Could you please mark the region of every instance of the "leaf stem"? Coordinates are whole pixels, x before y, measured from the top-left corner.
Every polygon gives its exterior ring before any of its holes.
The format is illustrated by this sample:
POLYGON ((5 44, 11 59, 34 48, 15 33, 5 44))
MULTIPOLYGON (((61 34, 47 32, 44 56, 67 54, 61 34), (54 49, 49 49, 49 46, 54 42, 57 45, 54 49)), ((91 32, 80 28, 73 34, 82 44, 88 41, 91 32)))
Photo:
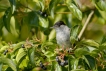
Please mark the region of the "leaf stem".
POLYGON ((84 32, 84 31, 86 28, 91 18, 94 13, 94 11, 92 10, 87 19, 81 31, 78 36, 79 41, 80 40, 82 35, 84 32))

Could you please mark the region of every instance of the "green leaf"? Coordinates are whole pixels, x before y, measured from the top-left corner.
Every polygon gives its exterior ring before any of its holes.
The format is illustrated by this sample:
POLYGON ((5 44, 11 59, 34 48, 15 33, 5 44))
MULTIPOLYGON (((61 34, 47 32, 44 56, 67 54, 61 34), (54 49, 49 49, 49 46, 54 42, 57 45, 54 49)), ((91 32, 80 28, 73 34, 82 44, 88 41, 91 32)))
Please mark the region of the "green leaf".
POLYGON ((3 18, 0 18, 0 30, 2 30, 3 26, 3 18))
POLYGON ((51 0, 50 3, 49 8, 50 14, 52 17, 53 19, 54 17, 54 12, 57 5, 60 1, 61 0, 51 0))
POLYGON ((8 71, 14 71, 9 67, 5 70, 8 71))
POLYGON ((4 46, 0 49, 0 53, 5 52, 3 51, 9 48, 9 46, 4 46))
POLYGON ((49 58, 54 56, 55 54, 56 53, 49 51, 47 51, 43 54, 49 58))
POLYGON ((15 63, 10 59, 4 57, 0 57, 0 63, 7 64, 8 66, 12 68, 12 70, 17 71, 17 69, 15 63))
POLYGON ((87 71, 89 70, 80 69, 77 69, 73 70, 70 71, 87 71))
POLYGON ((87 55, 83 56, 83 57, 85 61, 92 70, 96 68, 96 60, 92 57, 90 55, 87 55))
POLYGON ((9 0, 0 0, 0 12, 1 12, 5 11, 9 6, 10 8, 10 5, 9 0))
POLYGON ((3 19, 4 25, 9 32, 11 32, 10 27, 10 20, 12 16, 11 7, 9 7, 5 12, 5 16, 4 14, 3 19))
POLYGON ((100 51, 101 50, 106 50, 106 42, 104 43, 99 46, 100 51))
POLYGON ((26 53, 23 48, 20 48, 17 54, 16 59, 17 63, 20 63, 22 60, 26 55, 26 53))
POLYGON ((29 59, 31 63, 31 64, 35 65, 35 61, 34 60, 35 56, 34 51, 35 53, 35 48, 32 48, 28 50, 28 53, 29 59))
POLYGON ((72 69, 77 69, 78 65, 79 59, 72 59, 71 63, 72 67, 72 69))
POLYGON ((43 18, 39 16, 39 25, 44 28, 48 28, 49 24, 49 23, 48 19, 43 18))
POLYGON ((17 43, 14 47, 13 52, 14 54, 20 49, 18 48, 22 48, 22 44, 26 43, 24 42, 26 41, 24 41, 17 43))
POLYGON ((12 8, 12 14, 13 14, 16 8, 16 4, 15 0, 9 0, 10 3, 12 8))
POLYGON ((77 34, 78 36, 79 29, 79 25, 77 25, 73 27, 71 33, 71 38, 70 36, 71 42, 72 44, 76 42, 74 41, 78 41, 77 34))
POLYGON ((82 12, 79 10, 77 6, 70 2, 65 3, 67 4, 67 6, 69 9, 74 15, 75 16, 80 20, 82 20, 82 12))
POLYGON ((58 66, 60 65, 56 63, 55 67, 55 71, 62 71, 61 66, 58 66))
POLYGON ((54 29, 50 32, 50 33, 48 37, 48 40, 51 41, 55 38, 56 33, 54 29))
POLYGON ((95 0, 94 1, 97 8, 98 9, 104 11, 106 11, 106 1, 102 0, 97 1, 95 0))
POLYGON ((0 71, 2 71, 2 68, 3 64, 1 62, 0 64, 0 71))
POLYGON ((77 48, 74 52, 76 57, 82 57, 80 56, 85 55, 89 53, 88 49, 86 48, 77 48))
POLYGON ((42 9, 42 12, 44 10, 45 6, 44 2, 45 4, 44 0, 39 0, 40 5, 42 9))
POLYGON ((39 22, 39 19, 36 13, 37 12, 30 12, 28 15, 27 20, 29 25, 30 23, 30 26, 34 26, 38 27, 39 25, 38 26, 39 22))
POLYGON ((98 43, 93 40, 82 40, 81 43, 89 46, 93 46, 98 48, 99 47, 99 43, 98 43))
POLYGON ((29 66, 27 66, 29 61, 27 58, 27 57, 23 59, 19 66, 19 68, 24 68, 29 66))
POLYGON ((106 35, 103 35, 103 37, 101 43, 101 44, 106 42, 106 35))
POLYGON ((51 71, 55 71, 56 63, 57 65, 56 61, 52 61, 51 70, 51 71))

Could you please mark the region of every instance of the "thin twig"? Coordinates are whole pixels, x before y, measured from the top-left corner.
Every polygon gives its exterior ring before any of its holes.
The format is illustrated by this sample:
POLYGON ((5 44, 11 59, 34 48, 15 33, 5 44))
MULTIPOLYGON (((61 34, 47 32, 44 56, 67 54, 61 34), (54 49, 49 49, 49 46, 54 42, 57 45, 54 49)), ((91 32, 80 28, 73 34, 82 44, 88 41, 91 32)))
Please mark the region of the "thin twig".
POLYGON ((91 12, 88 17, 81 31, 78 36, 78 39, 81 39, 81 37, 88 24, 91 18, 94 13, 94 11, 91 11, 91 12))

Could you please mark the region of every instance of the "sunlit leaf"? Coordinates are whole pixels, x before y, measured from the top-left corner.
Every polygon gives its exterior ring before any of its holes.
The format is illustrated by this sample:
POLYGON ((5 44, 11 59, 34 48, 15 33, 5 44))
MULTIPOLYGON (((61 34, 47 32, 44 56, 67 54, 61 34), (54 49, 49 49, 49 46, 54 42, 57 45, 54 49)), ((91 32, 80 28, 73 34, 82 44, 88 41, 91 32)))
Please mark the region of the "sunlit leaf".
POLYGON ((49 40, 50 41, 54 39, 56 34, 55 30, 54 29, 50 32, 49 37, 48 41, 49 40))
POLYGON ((54 52, 48 51, 47 51, 43 54, 49 58, 54 56, 55 55, 54 52))
POLYGON ((28 61, 29 60, 24 58, 21 63, 20 62, 19 68, 22 68, 27 67, 28 61))
POLYGON ((49 23, 48 19, 43 18, 39 16, 39 22, 40 26, 44 28, 48 28, 49 24, 49 23))
POLYGON ((66 2, 67 6, 72 13, 80 20, 82 20, 82 13, 78 8, 77 6, 72 3, 68 2, 67 4, 66 2))
POLYGON ((78 65, 79 59, 74 59, 71 61, 72 69, 77 69, 78 65))
POLYGON ((89 53, 88 49, 84 48, 77 48, 74 53, 75 53, 75 56, 80 57, 83 55, 85 55, 89 53))
POLYGON ((0 48, 0 52, 4 52, 5 50, 9 48, 9 46, 2 46, 4 47, 0 48))
POLYGON ((12 70, 17 71, 17 69, 15 63, 10 59, 2 57, 0 57, 0 63, 7 64, 10 68, 11 66, 12 70))
POLYGON ((22 47, 22 45, 26 42, 25 41, 17 43, 14 47, 13 53, 16 53, 20 47, 21 49, 22 47))
POLYGON ((35 49, 36 48, 31 48, 30 50, 29 48, 28 54, 30 62, 34 65, 35 65, 35 60, 34 62, 35 53, 34 55, 35 49))
POLYGON ((56 64, 55 67, 55 71, 62 71, 61 66, 58 65, 60 64, 56 64))
POLYGON ((77 25, 73 27, 71 33, 71 38, 70 36, 71 42, 72 43, 76 43, 74 42, 79 40, 78 39, 77 37, 79 32, 79 26, 77 25))
POLYGON ((41 10, 43 11, 45 7, 44 0, 39 0, 40 5, 42 9, 41 10))
POLYGON ((16 7, 16 3, 15 0, 9 0, 12 8, 12 15, 14 12, 16 7))
POLYGON ((53 19, 54 17, 54 13, 56 5, 61 1, 59 0, 51 0, 50 3, 49 7, 50 13, 52 17, 53 19))
POLYGON ((95 1, 97 0, 94 0, 96 6, 99 10, 106 11, 106 1, 101 0, 95 1))
POLYGON ((21 62, 20 59, 21 61, 23 57, 24 58, 26 55, 26 53, 22 47, 20 50, 19 48, 19 50, 16 57, 16 60, 19 64, 21 62))
POLYGON ((77 69, 73 70, 70 71, 86 71, 88 70, 80 69, 77 69))
POLYGON ((99 43, 98 43, 93 40, 88 40, 90 39, 86 40, 83 40, 80 42, 89 46, 93 46, 98 48, 99 47, 99 43))

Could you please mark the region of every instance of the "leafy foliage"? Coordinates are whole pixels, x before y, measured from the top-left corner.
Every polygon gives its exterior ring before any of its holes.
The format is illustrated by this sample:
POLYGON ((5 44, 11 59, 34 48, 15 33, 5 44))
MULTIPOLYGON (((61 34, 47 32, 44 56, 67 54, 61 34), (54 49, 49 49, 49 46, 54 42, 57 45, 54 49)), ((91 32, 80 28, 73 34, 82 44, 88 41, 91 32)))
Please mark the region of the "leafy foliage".
POLYGON ((45 70, 50 71, 105 71, 106 69, 106 39, 105 30, 100 30, 101 29, 101 25, 105 27, 105 23, 106 19, 105 14, 106 16, 106 1, 104 0, 87 0, 87 3, 86 0, 0 0, 0 71, 41 71, 45 70), (70 39, 72 46, 72 48, 68 49, 63 49, 56 43, 55 34, 56 34, 54 29, 50 29, 50 27, 56 22, 58 21, 61 20, 65 22, 67 26, 71 29, 71 33, 70 39), (92 17, 90 21, 90 25, 88 25, 88 27, 85 31, 81 39, 78 38, 78 34, 79 34, 83 26, 86 19, 87 19, 88 15, 91 11, 92 10, 94 11, 94 15, 92 17), (100 33, 102 33, 99 38, 96 39, 96 36, 99 36, 100 33), (91 31, 93 33, 93 37, 91 33, 91 31), (99 29, 98 31, 97 29, 98 27, 99 29), (93 24, 93 29, 92 27, 93 24))

